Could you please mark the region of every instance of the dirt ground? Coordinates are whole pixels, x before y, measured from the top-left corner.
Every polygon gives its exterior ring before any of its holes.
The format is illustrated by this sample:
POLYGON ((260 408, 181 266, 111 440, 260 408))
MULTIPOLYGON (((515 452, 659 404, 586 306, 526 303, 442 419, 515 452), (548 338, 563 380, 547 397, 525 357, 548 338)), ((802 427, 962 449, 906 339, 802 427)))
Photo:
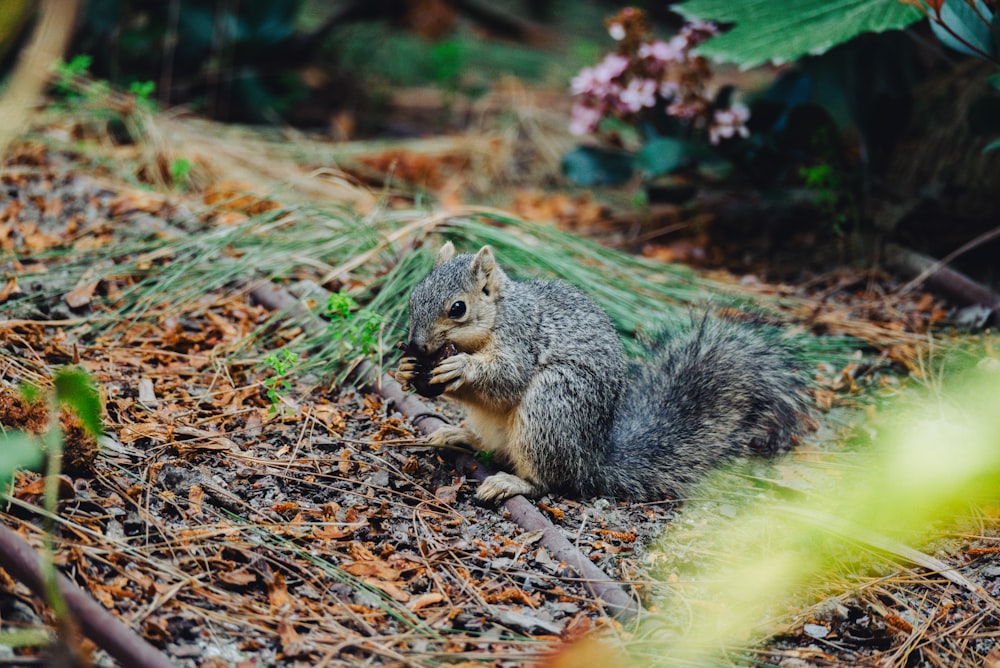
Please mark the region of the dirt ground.
MULTIPOLYGON (((154 271, 170 254, 141 256, 142 241, 178 229, 201 235, 245 212, 187 215, 184 201, 84 173, 74 157, 28 144, 3 172, 0 205, 0 264, 7 282, 0 290, 0 422, 7 428, 38 430, 45 424, 44 406, 24 401, 16 388, 25 382, 45 387, 53 367, 76 363, 93 375, 103 399, 105 433, 94 444, 82 430, 67 423, 67 453, 56 534, 56 560, 60 570, 180 666, 353 665, 522 665, 546 654, 559 643, 597 634, 611 646, 643 640, 642 629, 611 620, 575 572, 498 509, 475 503, 469 472, 456 466, 452 453, 422 447, 411 422, 386 401, 312 373, 276 384, 260 363, 266 351, 240 348, 251 332, 280 327, 243 285, 225 284, 176 309, 170 299, 151 303, 141 316, 115 322, 113 306, 140 286, 125 260, 154 271), (92 272, 72 263, 89 256, 92 272)), ((975 532, 947 536, 928 550, 981 588, 977 594, 891 554, 875 569, 786 614, 779 634, 725 650, 730 663, 795 667, 836 665, 999 666, 996 595, 1000 582, 995 509, 979 509, 975 532)), ((651 610, 662 607, 689 575, 655 548, 654 538, 687 507, 724 516, 733 511, 718 498, 635 504, 545 496, 536 505, 582 553, 651 610)), ((843 410, 839 428, 826 423, 798 456, 830 451, 864 415, 858 387, 891 383, 884 364, 905 372, 909 346, 944 316, 945 304, 919 294, 879 312, 857 283, 830 275, 801 289, 873 323, 898 318, 915 337, 882 349, 878 365, 865 362, 821 370, 817 401, 843 410)), ((42 483, 37 473, 20 472, 1 520, 40 550, 42 483)), ((0 571, 0 615, 4 628, 52 627, 52 613, 27 587, 0 571)), ((0 655, 0 662, 40 662, 37 647, 0 655)), ((114 665, 100 649, 90 647, 96 665, 114 665)), ((594 656, 576 656, 576 665, 599 665, 594 656)), ((654 659, 648 648, 635 651, 640 664, 654 659)), ((879 274, 875 294, 894 279, 879 274)), ((461 417, 436 404, 453 421, 461 417)))

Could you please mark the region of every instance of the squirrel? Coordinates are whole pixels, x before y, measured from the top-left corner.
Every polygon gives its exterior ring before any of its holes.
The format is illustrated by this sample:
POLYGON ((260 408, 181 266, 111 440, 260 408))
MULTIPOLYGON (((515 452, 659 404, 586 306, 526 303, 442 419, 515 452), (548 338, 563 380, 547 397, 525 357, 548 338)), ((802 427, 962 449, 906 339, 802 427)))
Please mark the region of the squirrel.
POLYGON ((630 363, 611 319, 591 298, 563 281, 515 281, 499 266, 489 245, 474 254, 457 255, 450 241, 439 250, 432 272, 415 287, 409 300, 409 339, 395 376, 402 386, 432 396, 441 393, 465 406, 468 429, 445 425, 429 436, 429 444, 453 446, 463 444, 491 453, 514 472, 494 473, 481 483, 475 496, 483 501, 499 501, 514 495, 539 496, 550 491, 578 496, 646 500, 678 497, 711 468, 741 453, 774 454, 787 448, 811 424, 803 380, 795 370, 788 349, 750 324, 707 315, 682 335, 671 338, 645 363, 630 363))

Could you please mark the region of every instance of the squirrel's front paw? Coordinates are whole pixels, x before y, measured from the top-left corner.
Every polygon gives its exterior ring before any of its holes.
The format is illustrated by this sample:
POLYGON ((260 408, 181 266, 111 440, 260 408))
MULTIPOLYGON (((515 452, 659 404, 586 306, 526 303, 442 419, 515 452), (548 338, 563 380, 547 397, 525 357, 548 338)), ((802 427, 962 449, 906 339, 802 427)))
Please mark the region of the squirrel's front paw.
POLYGON ((539 490, 537 486, 517 476, 502 471, 486 478, 480 485, 476 493, 477 500, 491 502, 499 502, 509 497, 517 495, 536 496, 539 490))
POLYGON ((404 356, 400 361, 395 374, 396 381, 401 385, 404 390, 409 391, 412 387, 412 383, 416 376, 419 370, 419 364, 417 359, 412 356, 404 356))
POLYGON ((431 371, 430 384, 446 384, 445 392, 450 392, 455 390, 462 386, 466 380, 466 376, 470 363, 471 358, 469 354, 465 353, 458 353, 443 360, 431 371))

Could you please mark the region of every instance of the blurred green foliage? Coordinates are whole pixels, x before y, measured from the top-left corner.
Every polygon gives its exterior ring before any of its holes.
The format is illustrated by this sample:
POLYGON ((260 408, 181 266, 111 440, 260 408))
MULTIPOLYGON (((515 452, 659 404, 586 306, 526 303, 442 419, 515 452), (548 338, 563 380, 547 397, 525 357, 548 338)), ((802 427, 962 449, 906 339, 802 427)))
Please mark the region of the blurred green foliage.
POLYGON ((297 21, 303 0, 256 0, 252 2, 235 3, 210 0, 92 0, 86 4, 73 49, 93 57, 93 73, 123 87, 139 86, 135 94, 153 95, 152 82, 158 82, 161 100, 193 102, 194 106, 218 117, 255 121, 274 120, 305 92, 297 77, 286 75, 306 57, 298 40, 297 21))

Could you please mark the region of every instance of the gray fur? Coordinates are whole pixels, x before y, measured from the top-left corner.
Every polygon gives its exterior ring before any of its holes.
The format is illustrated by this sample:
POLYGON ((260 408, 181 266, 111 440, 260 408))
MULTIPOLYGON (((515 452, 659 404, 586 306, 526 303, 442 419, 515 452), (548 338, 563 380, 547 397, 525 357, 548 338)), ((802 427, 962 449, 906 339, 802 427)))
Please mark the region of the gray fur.
POLYGON ((438 331, 454 326, 443 317, 457 295, 467 295, 471 303, 468 330, 487 326, 491 340, 480 350, 463 350, 473 356, 461 386, 445 395, 485 412, 512 417, 516 425, 503 456, 518 476, 532 484, 535 494, 556 490, 574 495, 648 499, 682 495, 694 481, 728 458, 747 452, 769 454, 782 450, 808 423, 803 383, 792 367, 788 351, 756 326, 708 316, 692 324, 690 330, 667 341, 646 363, 629 366, 620 339, 607 314, 582 292, 560 281, 514 282, 497 266, 491 276, 498 294, 484 296, 484 279, 470 271, 474 256, 464 254, 442 262, 415 288, 410 301, 410 347, 424 354, 431 353, 458 330, 438 331))

